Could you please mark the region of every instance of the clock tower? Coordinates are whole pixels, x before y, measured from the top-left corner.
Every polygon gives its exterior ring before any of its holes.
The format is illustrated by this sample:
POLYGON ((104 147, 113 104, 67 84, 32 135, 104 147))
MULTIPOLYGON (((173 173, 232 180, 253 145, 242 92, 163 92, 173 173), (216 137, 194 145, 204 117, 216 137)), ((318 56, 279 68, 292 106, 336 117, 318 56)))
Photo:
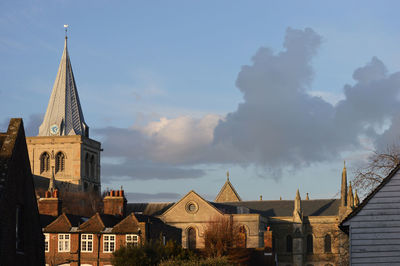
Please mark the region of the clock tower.
POLYGON ((57 74, 43 121, 39 128, 39 134, 35 137, 27 137, 27 143, 32 173, 38 178, 44 180, 50 179, 54 176, 60 190, 79 191, 92 191, 101 192, 100 171, 100 159, 101 143, 89 138, 89 127, 85 122, 72 69, 71 63, 67 47, 67 35, 65 41, 64 48, 57 74))

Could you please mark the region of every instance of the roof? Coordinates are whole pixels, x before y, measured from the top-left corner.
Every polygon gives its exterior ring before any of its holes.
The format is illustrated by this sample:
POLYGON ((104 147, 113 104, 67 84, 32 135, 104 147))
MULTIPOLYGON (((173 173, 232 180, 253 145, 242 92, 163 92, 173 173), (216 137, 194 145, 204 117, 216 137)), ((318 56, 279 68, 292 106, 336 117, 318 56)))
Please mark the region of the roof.
POLYGON ((384 178, 380 184, 370 193, 367 196, 362 202, 362 203, 353 210, 341 223, 339 227, 346 232, 344 223, 348 221, 362 210, 374 196, 377 193, 387 184, 398 171, 400 168, 400 164, 398 164, 389 174, 388 176, 384 178))
POLYGON ((153 215, 155 216, 160 215, 163 213, 175 203, 168 202, 166 203, 128 203, 126 208, 127 212, 126 213, 128 214, 133 212, 136 214, 135 215, 139 213, 145 215, 153 215))
MULTIPOLYGON (((294 208, 294 200, 272 200, 270 201, 248 201, 234 202, 214 203, 210 203, 212 204, 223 212, 226 213, 241 213, 231 207, 243 207, 248 208, 250 213, 258 213, 262 215, 267 217, 282 216, 292 216, 294 208)), ((303 216, 335 216, 339 214, 340 199, 318 199, 314 200, 302 200, 301 204, 303 211, 303 216)))
POLYGON ((76 85, 67 47, 67 38, 66 36, 64 49, 56 78, 49 101, 43 122, 39 128, 39 136, 48 136, 79 135, 88 136, 88 127, 84 120, 76 85), (56 129, 52 127, 57 126, 56 129))
POLYGON ((229 178, 228 177, 224 185, 221 189, 215 200, 215 202, 225 202, 229 201, 230 202, 237 201, 241 201, 241 199, 240 197, 233 186, 229 180, 229 178))

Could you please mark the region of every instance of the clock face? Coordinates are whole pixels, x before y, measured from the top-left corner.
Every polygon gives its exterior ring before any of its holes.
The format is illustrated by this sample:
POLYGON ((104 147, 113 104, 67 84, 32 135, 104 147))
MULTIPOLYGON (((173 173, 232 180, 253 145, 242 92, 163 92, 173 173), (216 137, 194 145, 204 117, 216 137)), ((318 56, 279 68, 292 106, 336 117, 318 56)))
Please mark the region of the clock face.
POLYGON ((54 135, 58 134, 59 130, 58 126, 54 124, 55 125, 50 126, 50 134, 54 135))

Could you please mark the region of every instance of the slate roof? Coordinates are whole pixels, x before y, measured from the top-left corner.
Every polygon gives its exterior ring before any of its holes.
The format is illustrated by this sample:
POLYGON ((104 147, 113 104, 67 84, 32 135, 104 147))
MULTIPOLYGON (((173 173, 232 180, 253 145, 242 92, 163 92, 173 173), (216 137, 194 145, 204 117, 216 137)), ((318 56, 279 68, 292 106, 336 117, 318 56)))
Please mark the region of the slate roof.
POLYGON ((175 203, 171 203, 169 202, 167 203, 128 203, 126 208, 127 212, 127 214, 134 212, 137 217, 136 213, 137 214, 150 215, 160 215, 163 213, 175 203))
MULTIPOLYGON (((208 202, 222 212, 228 214, 246 213, 247 209, 249 213, 257 213, 267 217, 284 216, 293 216, 294 200, 266 200, 262 201, 251 201, 229 202, 220 203, 214 202, 208 202), (244 207, 241 211, 238 207, 244 207)), ((316 199, 314 200, 302 200, 301 203, 304 216, 335 216, 339 214, 340 199, 316 199)), ((127 205, 127 214, 134 212, 136 217, 139 219, 141 213, 145 216, 153 215, 156 216, 162 214, 175 203, 131 203, 127 205)))
POLYGON ((50 129, 53 125, 57 125, 59 129, 55 135, 59 136, 68 135, 79 135, 88 136, 88 127, 84 120, 73 72, 67 47, 67 38, 66 36, 64 49, 57 74, 44 118, 43 122, 39 128, 39 136, 51 136, 50 129))
MULTIPOLYGON (((273 200, 271 201, 245 201, 237 202, 215 203, 210 203, 222 211, 226 213, 235 213, 233 207, 245 207, 249 209, 250 213, 258 213, 264 216, 270 217, 279 216, 293 216, 294 202, 293 200, 273 200)), ((339 214, 340 199, 318 199, 314 200, 302 200, 301 204, 303 211, 303 216, 335 216, 339 214)))

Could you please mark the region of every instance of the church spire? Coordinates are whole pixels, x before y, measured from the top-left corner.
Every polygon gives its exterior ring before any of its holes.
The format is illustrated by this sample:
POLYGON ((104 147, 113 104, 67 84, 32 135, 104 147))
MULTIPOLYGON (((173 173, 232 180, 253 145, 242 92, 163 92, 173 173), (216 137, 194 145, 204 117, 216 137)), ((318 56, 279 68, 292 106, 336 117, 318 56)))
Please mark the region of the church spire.
POLYGON ((355 190, 354 201, 354 207, 358 207, 358 206, 360 202, 357 192, 357 190, 355 190))
MULTIPOLYGON (((74 77, 67 47, 67 36, 66 34, 64 48, 57 74, 44 118, 43 122, 39 128, 39 136, 52 136, 79 135, 88 136, 89 129, 84 120, 74 77)), ((66 28, 67 24, 63 26, 66 28)))
POLYGON ((344 165, 342 173, 341 188, 341 205, 339 206, 347 206, 347 172, 345 162, 344 160, 344 165))
POLYGON ((354 198, 352 189, 351 182, 349 184, 348 194, 348 198, 347 203, 348 207, 352 208, 353 206, 354 208, 354 198))
POLYGON ((301 199, 299 191, 299 189, 297 189, 296 196, 294 202, 293 218, 295 222, 301 223, 303 219, 303 213, 301 203, 301 199))

